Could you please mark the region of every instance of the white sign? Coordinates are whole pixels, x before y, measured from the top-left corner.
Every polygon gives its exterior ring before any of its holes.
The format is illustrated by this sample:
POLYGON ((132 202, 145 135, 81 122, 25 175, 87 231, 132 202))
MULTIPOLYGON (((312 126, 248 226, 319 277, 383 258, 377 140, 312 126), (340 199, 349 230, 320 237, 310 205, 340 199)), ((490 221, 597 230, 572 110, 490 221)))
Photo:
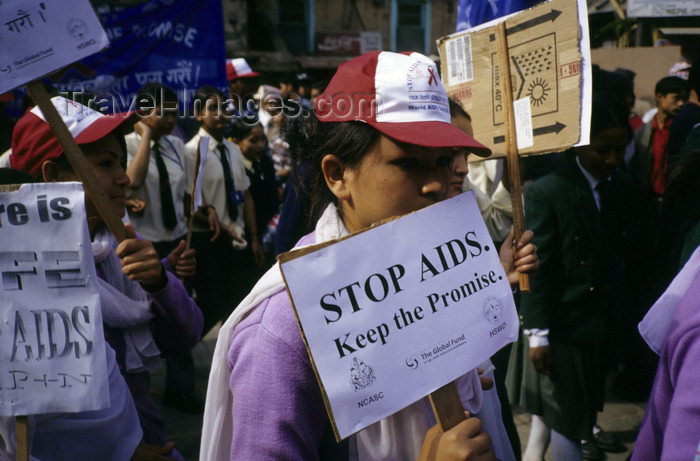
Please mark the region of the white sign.
POLYGON ((63 0, 59 1, 37 0, 2 0, 0 10, 0 89, 0 94, 34 80, 100 51, 109 45, 109 40, 88 0, 63 0))
POLYGON ((102 319, 94 264, 85 213, 83 187, 78 183, 55 183, 51 184, 27 184, 15 192, 0 192, 0 384, 0 416, 21 415, 55 412, 73 412, 102 409, 109 406, 109 398, 102 319))
POLYGON ((527 95, 526 97, 513 102, 513 109, 516 131, 517 145, 518 149, 524 149, 534 145, 531 110, 530 105, 531 98, 527 95))
POLYGON ((628 0, 627 5, 627 11, 628 17, 685 17, 700 16, 700 5, 697 0, 666 1, 660 0, 628 0))
POLYGON ((281 269, 321 386, 329 415, 339 438, 344 438, 400 410, 471 370, 506 344, 517 339, 519 325, 511 288, 471 191, 451 199, 315 250, 299 250, 301 256, 282 259, 281 269))

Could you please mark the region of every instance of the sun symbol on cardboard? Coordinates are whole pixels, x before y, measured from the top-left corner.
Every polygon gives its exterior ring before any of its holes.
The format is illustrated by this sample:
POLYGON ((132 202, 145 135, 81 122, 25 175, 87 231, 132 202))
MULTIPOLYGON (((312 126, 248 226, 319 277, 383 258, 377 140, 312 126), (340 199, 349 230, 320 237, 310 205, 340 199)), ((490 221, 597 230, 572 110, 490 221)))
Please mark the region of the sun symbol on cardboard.
POLYGON ((531 82, 528 87, 528 95, 531 99, 533 105, 538 106, 545 103, 551 89, 548 83, 543 79, 538 77, 531 82))

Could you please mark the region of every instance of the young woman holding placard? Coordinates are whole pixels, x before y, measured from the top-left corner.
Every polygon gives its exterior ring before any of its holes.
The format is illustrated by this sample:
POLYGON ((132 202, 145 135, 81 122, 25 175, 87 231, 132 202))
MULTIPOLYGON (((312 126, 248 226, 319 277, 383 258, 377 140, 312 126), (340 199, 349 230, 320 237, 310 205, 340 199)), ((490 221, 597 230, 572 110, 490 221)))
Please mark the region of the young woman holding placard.
MULTIPOLYGON (((150 370, 160 367, 161 354, 177 354, 194 346, 200 337, 203 323, 202 314, 178 278, 192 276, 195 268, 194 250, 185 250, 184 241, 164 259, 159 259, 151 242, 137 237, 130 223, 126 225, 129 237, 119 244, 106 228, 93 201, 86 197, 86 214, 98 278, 105 336, 108 344, 108 357, 116 355, 116 364, 110 377, 110 388, 122 390, 124 379, 131 395, 112 395, 112 407, 115 411, 125 407, 120 413, 88 416, 80 412, 72 420, 69 414, 53 425, 51 431, 42 432, 42 426, 38 424, 31 453, 42 459, 41 453, 50 453, 45 459, 126 459, 122 453, 134 453, 132 443, 156 445, 161 457, 155 459, 182 458, 168 439, 164 420, 150 396, 150 370), (140 431, 120 424, 125 415, 134 413, 134 403, 140 426, 140 431), (92 432, 79 430, 78 421, 88 420, 92 432), (57 430, 63 426, 74 428, 74 434, 57 430)), ((51 100, 83 152, 99 183, 120 217, 125 217, 126 189, 130 181, 125 171, 126 149, 122 128, 129 118, 123 114, 105 115, 77 102, 58 96, 51 100)), ((66 181, 80 181, 40 110, 37 106, 19 120, 13 132, 11 166, 45 182, 66 181)))
MULTIPOLYGON (((308 168, 314 213, 319 217, 315 232, 301 239, 297 246, 319 243, 349 235, 385 219, 418 210, 442 200, 446 196, 454 148, 465 148, 479 155, 489 155, 488 149, 451 125, 446 93, 432 61, 417 53, 370 52, 340 66, 325 92, 316 103, 318 118, 297 119, 288 136, 295 168, 308 168), (415 92, 435 95, 437 104, 413 104, 415 92)), ((278 268, 274 267, 265 275, 220 330, 209 382, 200 457, 208 460, 239 459, 358 460, 423 459, 512 459, 511 447, 491 446, 491 438, 481 430, 483 422, 472 417, 443 434, 433 426, 431 406, 422 400, 364 430, 340 444, 336 444, 320 391, 278 268)), ((466 393, 461 395, 465 408, 476 412, 481 405, 481 387, 476 370, 464 375, 466 393)))

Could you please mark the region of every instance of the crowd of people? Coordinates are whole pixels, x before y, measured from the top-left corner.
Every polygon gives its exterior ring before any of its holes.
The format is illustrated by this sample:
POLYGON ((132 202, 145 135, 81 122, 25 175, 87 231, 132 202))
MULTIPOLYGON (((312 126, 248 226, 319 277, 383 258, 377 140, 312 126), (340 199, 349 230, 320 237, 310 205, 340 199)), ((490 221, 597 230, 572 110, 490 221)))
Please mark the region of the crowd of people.
MULTIPOLYGON (((515 242, 507 166, 502 159, 484 160, 491 151, 477 141, 468 112, 438 84, 439 107, 410 112, 400 100, 406 86, 396 69, 423 68, 431 75, 439 72, 435 63, 419 53, 370 52, 341 65, 330 82, 314 82, 307 73, 284 75, 277 86, 257 84, 261 77, 243 58, 227 60, 228 95, 211 85, 198 88, 192 101, 196 132, 178 126, 178 93, 160 83, 147 83, 137 95, 154 109, 147 113, 112 115, 95 114, 84 99, 75 101, 76 112, 63 115, 77 141, 111 203, 126 223, 128 238, 119 244, 107 229, 95 205, 86 197, 87 219, 100 286, 109 375, 110 407, 96 412, 38 415, 30 417, 31 452, 34 459, 184 459, 168 436, 166 423, 150 393, 150 374, 164 360, 167 372, 162 404, 191 415, 204 414, 200 459, 397 460, 543 460, 550 443, 554 461, 604 459, 603 450, 617 450, 620 444, 596 423, 611 375, 618 397, 649 402, 632 460, 693 459, 700 444, 700 405, 695 401, 698 309, 697 292, 700 234, 700 64, 691 65, 686 79, 668 75, 655 88, 656 109, 645 116, 633 113, 634 87, 629 73, 594 68, 590 144, 523 162, 525 233, 515 242), (468 190, 472 190, 515 295, 521 322, 521 337, 481 366, 495 365, 495 372, 474 369, 456 380, 468 419, 443 434, 436 425, 429 401, 422 400, 337 444, 275 257, 293 248, 342 238, 388 218, 407 214, 468 190), (205 403, 196 398, 193 345, 221 322, 205 403), (377 92, 380 82, 384 96, 381 121, 370 105, 348 117, 327 109, 334 95, 377 92), (510 405, 517 404, 533 415, 527 447, 521 447, 510 405), (530 274, 531 291, 519 293, 517 277, 530 274), (110 116, 110 124, 93 121, 110 116)), ((16 122, 9 151, 0 158, 2 183, 81 181, 44 119, 29 113, 16 122)), ((0 459, 15 459, 14 418, 0 418, 0 459)), ((53 105, 65 104, 65 96, 53 96, 53 105)))

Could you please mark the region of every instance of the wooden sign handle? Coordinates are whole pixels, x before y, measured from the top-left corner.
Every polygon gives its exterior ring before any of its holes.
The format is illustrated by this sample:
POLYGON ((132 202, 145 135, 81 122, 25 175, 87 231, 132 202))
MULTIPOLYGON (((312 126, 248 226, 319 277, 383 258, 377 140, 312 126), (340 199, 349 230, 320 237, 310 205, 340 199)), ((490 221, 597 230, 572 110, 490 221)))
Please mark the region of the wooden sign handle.
MULTIPOLYGON (((502 97, 502 105, 504 113, 505 136, 507 160, 513 216, 513 221, 515 241, 518 242, 525 230, 523 204, 522 200, 520 170, 513 103, 511 72, 505 21, 498 24, 497 33, 499 46, 498 50, 500 86, 502 97)), ((530 292, 529 278, 528 274, 519 273, 519 282, 520 290, 524 292, 530 292)))
POLYGON ((82 182, 86 193, 97 209, 106 225, 119 243, 127 238, 126 230, 121 220, 86 159, 52 102, 41 81, 35 81, 27 84, 27 89, 31 96, 40 108, 53 133, 56 137, 73 169, 82 182))
POLYGON ((432 407, 440 428, 444 432, 454 427, 458 424, 466 419, 466 415, 458 392, 457 386, 455 380, 429 394, 429 396, 432 407))
POLYGON ((18 415, 16 418, 16 461, 29 461, 30 457, 30 449, 28 433, 28 415, 18 415))

